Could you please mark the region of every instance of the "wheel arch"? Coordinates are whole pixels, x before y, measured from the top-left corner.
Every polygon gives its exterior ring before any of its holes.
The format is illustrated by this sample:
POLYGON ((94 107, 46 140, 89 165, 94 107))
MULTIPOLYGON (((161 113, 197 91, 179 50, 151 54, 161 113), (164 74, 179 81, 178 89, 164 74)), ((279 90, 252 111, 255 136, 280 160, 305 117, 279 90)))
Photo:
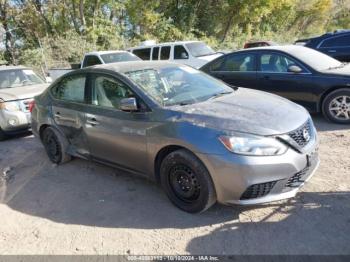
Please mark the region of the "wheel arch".
POLYGON ((350 86, 342 85, 338 86, 334 86, 329 89, 322 94, 320 100, 319 99, 318 111, 322 113, 323 113, 323 105, 324 101, 328 95, 335 91, 339 90, 340 89, 346 89, 350 91, 350 86))

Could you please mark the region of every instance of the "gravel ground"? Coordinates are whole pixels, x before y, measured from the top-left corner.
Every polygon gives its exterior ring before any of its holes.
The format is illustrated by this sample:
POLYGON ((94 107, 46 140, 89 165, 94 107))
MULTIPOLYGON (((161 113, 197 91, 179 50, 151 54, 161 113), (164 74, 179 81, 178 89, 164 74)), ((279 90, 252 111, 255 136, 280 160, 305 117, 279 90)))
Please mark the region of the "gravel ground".
POLYGON ((254 207, 229 207, 216 205, 205 213, 194 215, 185 213, 174 207, 166 198, 159 186, 145 180, 93 162, 77 159, 61 166, 55 166, 48 161, 42 146, 33 136, 22 136, 0 143, 0 254, 205 254, 350 254, 350 127, 328 123, 319 116, 315 116, 315 122, 319 131, 321 164, 319 169, 311 180, 301 189, 296 198, 254 207))

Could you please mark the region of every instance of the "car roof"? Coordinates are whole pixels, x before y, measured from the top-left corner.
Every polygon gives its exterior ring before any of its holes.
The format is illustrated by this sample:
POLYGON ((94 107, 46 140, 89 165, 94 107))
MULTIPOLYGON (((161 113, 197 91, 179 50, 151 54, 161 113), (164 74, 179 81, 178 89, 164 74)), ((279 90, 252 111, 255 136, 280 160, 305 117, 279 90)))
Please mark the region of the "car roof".
POLYGON ((121 73, 125 73, 125 72, 141 70, 148 69, 159 69, 167 67, 177 66, 186 66, 184 65, 173 62, 163 61, 124 61, 126 62, 121 62, 105 64, 96 65, 94 66, 88 67, 85 69, 104 69, 121 73))
POLYGON ((244 52, 263 51, 280 51, 285 52, 291 54, 295 54, 299 52, 304 52, 304 51, 309 48, 303 46, 297 45, 280 45, 276 46, 270 46, 256 47, 247 49, 243 49, 235 51, 232 53, 240 52, 244 52))
POLYGON ((128 51, 120 50, 109 50, 107 51, 94 51, 86 53, 85 56, 88 55, 101 55, 105 54, 118 53, 129 53, 128 51))
POLYGON ((21 70, 26 69, 30 69, 27 67, 23 66, 19 65, 21 66, 0 66, 0 71, 8 70, 12 70, 19 69, 17 70, 23 69, 21 70))
POLYGON ((160 46, 168 45, 179 44, 184 44, 193 43, 204 42, 202 41, 192 40, 194 41, 180 41, 168 42, 164 42, 156 44, 147 45, 143 45, 127 48, 130 49, 137 49, 150 48, 160 46))

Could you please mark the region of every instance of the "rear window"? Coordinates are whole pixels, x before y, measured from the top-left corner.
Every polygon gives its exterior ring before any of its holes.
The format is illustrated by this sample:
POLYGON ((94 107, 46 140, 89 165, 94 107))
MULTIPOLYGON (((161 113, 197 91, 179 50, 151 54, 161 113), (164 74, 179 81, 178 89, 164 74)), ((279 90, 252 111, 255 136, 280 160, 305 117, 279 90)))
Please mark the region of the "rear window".
POLYGON ((133 50, 133 54, 137 55, 137 56, 143 60, 150 60, 151 48, 144 48, 142 49, 137 49, 133 50))
POLYGON ((162 46, 161 48, 161 52, 160 59, 163 60, 168 60, 170 57, 170 53, 171 47, 169 46, 162 46))

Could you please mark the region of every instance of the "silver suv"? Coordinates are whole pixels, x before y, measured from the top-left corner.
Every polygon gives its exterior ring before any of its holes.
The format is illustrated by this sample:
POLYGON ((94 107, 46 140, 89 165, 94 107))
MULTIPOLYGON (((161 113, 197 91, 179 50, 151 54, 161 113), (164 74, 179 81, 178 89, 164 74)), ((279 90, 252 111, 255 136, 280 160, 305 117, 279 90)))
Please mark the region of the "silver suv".
POLYGON ((29 68, 18 66, 4 66, 0 68, 0 140, 4 140, 8 135, 26 131, 30 128, 30 104, 33 99, 33 97, 43 92, 48 85, 29 68))

